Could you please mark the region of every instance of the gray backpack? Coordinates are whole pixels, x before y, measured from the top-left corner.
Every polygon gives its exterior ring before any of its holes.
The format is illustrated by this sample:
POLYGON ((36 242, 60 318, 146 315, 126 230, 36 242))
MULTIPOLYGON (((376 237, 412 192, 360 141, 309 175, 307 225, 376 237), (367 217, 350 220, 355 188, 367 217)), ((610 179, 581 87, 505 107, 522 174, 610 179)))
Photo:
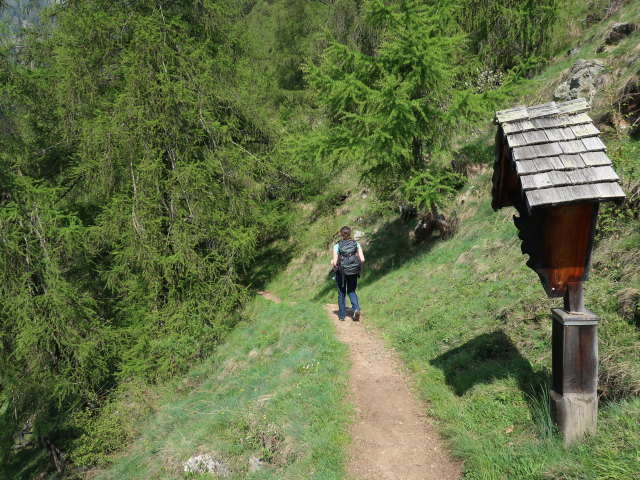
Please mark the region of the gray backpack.
POLYGON ((359 258, 357 254, 358 249, 356 240, 342 240, 338 242, 339 264, 339 270, 342 275, 356 275, 360 273, 361 267, 359 258))

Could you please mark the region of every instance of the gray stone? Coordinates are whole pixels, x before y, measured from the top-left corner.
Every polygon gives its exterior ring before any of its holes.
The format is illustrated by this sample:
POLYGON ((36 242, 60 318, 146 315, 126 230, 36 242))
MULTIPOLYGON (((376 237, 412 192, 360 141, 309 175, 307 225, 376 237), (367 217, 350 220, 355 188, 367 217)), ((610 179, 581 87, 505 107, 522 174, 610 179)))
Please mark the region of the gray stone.
POLYGON ((248 473, 252 473, 261 470, 263 467, 263 461, 255 455, 251 455, 249 459, 248 473))
POLYGON ((612 29, 609 33, 604 42, 609 45, 613 45, 618 43, 625 37, 632 33, 637 29, 637 25, 633 23, 627 22, 622 23, 617 23, 613 25, 612 29))
POLYGON ((198 474, 203 473, 207 473, 223 477, 229 476, 230 472, 228 464, 221 460, 209 454, 202 454, 190 458, 185 462, 183 464, 183 469, 185 473, 193 473, 198 474))
POLYGON ((584 97, 591 101, 597 90, 596 85, 596 80, 605 67, 602 61, 595 59, 585 60, 581 59, 576 62, 570 71, 568 80, 559 84, 554 93, 554 100, 559 101, 566 101, 575 99, 579 97, 584 97))
POLYGON ((563 82, 559 84, 554 93, 554 98, 556 101, 563 100, 561 101, 569 100, 576 97, 571 96, 569 84, 568 82, 563 82))

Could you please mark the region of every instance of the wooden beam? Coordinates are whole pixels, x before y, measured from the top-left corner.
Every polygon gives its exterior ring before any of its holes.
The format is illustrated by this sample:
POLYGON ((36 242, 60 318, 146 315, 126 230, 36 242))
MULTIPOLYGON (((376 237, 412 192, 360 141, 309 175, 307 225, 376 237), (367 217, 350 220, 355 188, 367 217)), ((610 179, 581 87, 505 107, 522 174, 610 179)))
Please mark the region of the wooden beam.
MULTIPOLYGON (((564 439, 564 445, 568 446, 596 430, 598 400, 597 393, 598 365, 598 353, 597 330, 600 318, 592 312, 584 308, 582 313, 570 313, 560 309, 552 309, 552 385, 551 396, 554 418, 564 439)), ((580 296, 578 285, 573 285, 574 295, 580 296)), ((581 300, 573 299, 580 304, 581 300)))

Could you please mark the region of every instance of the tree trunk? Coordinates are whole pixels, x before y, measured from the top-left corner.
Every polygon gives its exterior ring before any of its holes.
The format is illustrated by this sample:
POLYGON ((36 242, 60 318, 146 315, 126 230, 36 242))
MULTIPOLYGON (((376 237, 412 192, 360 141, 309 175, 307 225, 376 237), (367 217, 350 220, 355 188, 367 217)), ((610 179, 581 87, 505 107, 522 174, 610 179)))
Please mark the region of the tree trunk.
POLYGON ((434 230, 438 231, 441 238, 447 238, 453 235, 458 226, 458 222, 457 218, 447 218, 444 214, 439 211, 437 206, 433 204, 428 212, 422 214, 419 219, 418 222, 410 236, 413 243, 419 243, 430 237, 434 230))

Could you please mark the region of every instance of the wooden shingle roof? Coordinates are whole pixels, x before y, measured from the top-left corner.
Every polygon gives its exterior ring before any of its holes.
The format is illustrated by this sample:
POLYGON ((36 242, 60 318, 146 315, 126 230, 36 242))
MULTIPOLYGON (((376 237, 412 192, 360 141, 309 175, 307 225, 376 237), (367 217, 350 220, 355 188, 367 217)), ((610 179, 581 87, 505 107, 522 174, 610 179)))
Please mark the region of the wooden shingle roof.
POLYGON ((500 200, 505 179, 500 178, 507 172, 501 162, 511 162, 528 209, 544 206, 567 204, 587 200, 599 201, 618 200, 625 196, 618 182, 619 178, 614 171, 606 154, 606 147, 598 136, 599 132, 586 112, 590 109, 587 102, 582 98, 559 103, 554 102, 530 107, 518 107, 496 112, 494 121, 499 127, 497 139, 500 145, 496 150, 496 161, 493 180, 493 204, 494 210, 506 205, 500 200))

